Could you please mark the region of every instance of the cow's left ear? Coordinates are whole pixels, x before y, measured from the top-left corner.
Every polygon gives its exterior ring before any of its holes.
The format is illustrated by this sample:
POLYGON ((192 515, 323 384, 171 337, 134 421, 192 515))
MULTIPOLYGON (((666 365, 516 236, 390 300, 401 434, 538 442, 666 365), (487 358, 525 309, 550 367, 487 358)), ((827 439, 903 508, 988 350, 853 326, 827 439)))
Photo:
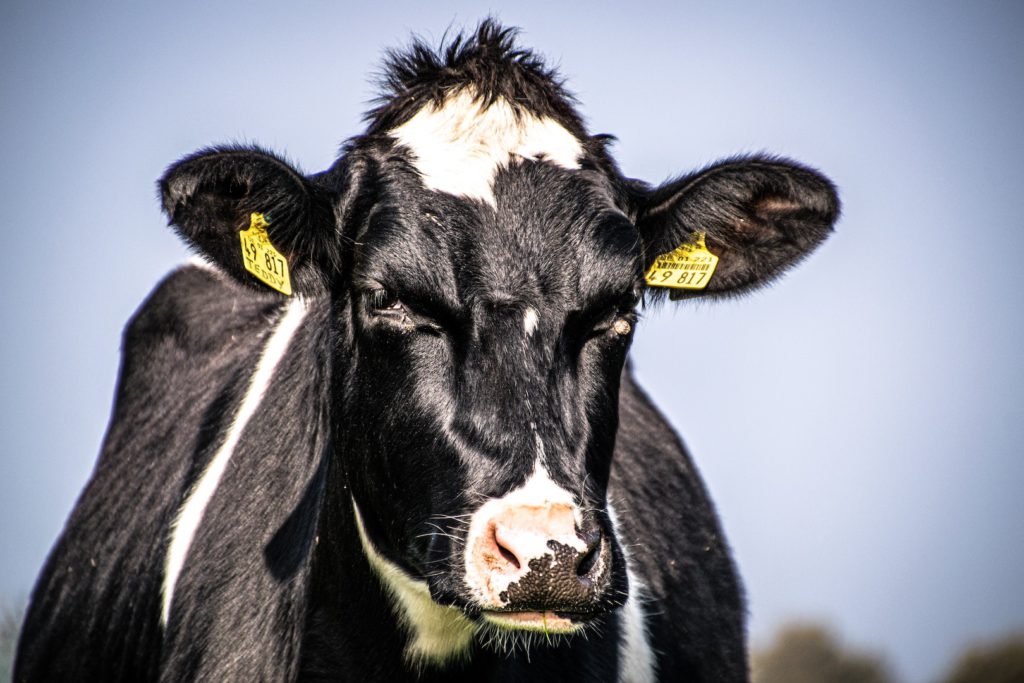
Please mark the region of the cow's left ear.
POLYGON ((255 147, 220 147, 202 150, 172 165, 159 182, 160 197, 170 223, 182 237, 204 256, 241 281, 261 289, 269 287, 285 293, 309 291, 319 288, 340 261, 340 244, 334 211, 336 193, 306 177, 280 157, 255 147))
POLYGON ((669 292, 673 299, 705 295, 733 295, 767 284, 808 254, 827 237, 839 215, 840 205, 834 185, 820 173, 790 161, 771 157, 746 157, 727 160, 640 194, 636 222, 644 247, 645 265, 650 293, 669 292), (708 253, 718 258, 708 279, 699 275, 708 269, 704 264, 710 261, 700 248, 690 252, 695 263, 687 264, 686 245, 699 245, 702 237, 708 253), (672 257, 657 258, 681 248, 672 257))

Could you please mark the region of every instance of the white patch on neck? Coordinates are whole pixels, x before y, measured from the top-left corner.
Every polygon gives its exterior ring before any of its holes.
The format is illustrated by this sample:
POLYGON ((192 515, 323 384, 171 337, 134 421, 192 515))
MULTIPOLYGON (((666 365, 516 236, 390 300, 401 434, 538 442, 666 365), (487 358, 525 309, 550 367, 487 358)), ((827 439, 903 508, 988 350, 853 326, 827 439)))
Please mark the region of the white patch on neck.
MULTIPOLYGON (((441 665, 452 660, 466 657, 476 630, 475 624, 457 608, 438 605, 431 597, 426 582, 414 579, 399 567, 380 554, 367 536, 358 506, 353 498, 352 503, 359 536, 364 553, 370 565, 392 596, 401 620, 409 632, 410 639, 405 651, 406 660, 417 667, 425 663, 441 665)), ((358 621, 354 621, 353 625, 358 628, 358 621)))
POLYGON ((182 571, 191 545, 207 507, 215 492, 245 428, 260 404, 277 368, 284 356, 291 340, 307 313, 305 302, 300 297, 294 297, 288 303, 284 313, 277 323, 264 348, 248 388, 222 444, 188 494, 173 523, 165 562, 162 593, 161 625, 167 626, 176 583, 182 571))
MULTIPOLYGON (((655 679, 655 657, 649 641, 643 604, 645 588, 642 582, 632 569, 628 543, 623 542, 620 535, 620 544, 626 564, 626 570, 629 589, 629 595, 620 613, 619 672, 619 683, 652 683, 655 679)), ((609 501, 607 508, 608 514, 615 532, 621 534, 621 529, 614 509, 609 501)))
POLYGON ((198 254, 192 254, 187 260, 186 265, 196 267, 205 271, 212 272, 222 276, 224 273, 220 268, 210 261, 198 254))
POLYGON ((425 106, 405 123, 390 131, 391 136, 414 153, 416 166, 427 188, 482 201, 494 206, 493 186, 496 173, 515 159, 545 160, 567 169, 578 169, 583 152, 581 141, 550 117, 539 117, 524 111, 517 113, 506 99, 500 98, 484 109, 474 90, 466 87, 449 96, 439 108, 432 103, 425 106))
POLYGON ((537 311, 532 308, 527 308, 524 314, 524 328, 525 332, 528 337, 532 336, 537 326, 539 320, 537 311))

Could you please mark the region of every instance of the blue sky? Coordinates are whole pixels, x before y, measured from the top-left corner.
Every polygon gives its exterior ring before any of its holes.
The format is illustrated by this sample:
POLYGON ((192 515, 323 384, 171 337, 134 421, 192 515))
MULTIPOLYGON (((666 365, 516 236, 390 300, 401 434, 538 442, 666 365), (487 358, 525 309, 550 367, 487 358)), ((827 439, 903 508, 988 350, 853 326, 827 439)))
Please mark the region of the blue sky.
MULTIPOLYGON (((1024 10, 1012 2, 808 4, 804 3, 587 3, 584 9, 528 1, 488 6, 504 21, 524 27, 524 40, 560 64, 594 132, 612 132, 624 172, 655 182, 729 154, 767 149, 824 169, 840 186, 846 212, 833 239, 778 286, 732 303, 672 307, 645 317, 633 354, 640 379, 688 441, 714 495, 748 587, 753 641, 764 642, 781 622, 796 617, 823 619, 839 628, 849 642, 886 651, 900 674, 911 683, 933 679, 964 643, 1024 626, 1024 457, 1024 364, 1022 360, 1024 221, 1017 200, 1023 186, 1024 10)), ((403 44, 412 31, 436 41, 449 25, 472 24, 489 10, 480 3, 161 3, 14 3, 0 6, 0 179, 2 359, 0 366, 0 598, 25 595, 93 465, 106 424, 119 359, 120 327, 160 277, 187 256, 159 212, 153 183, 172 160, 209 143, 254 140, 286 154, 309 172, 329 166, 341 141, 357 132, 383 48, 403 44)))

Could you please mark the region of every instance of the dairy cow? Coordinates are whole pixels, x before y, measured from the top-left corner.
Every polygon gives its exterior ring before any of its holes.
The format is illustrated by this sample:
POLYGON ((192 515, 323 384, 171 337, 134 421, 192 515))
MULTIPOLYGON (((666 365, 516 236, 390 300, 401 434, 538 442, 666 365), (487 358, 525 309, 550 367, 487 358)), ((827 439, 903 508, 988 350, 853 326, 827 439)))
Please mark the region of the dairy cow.
POLYGON ((609 136, 590 134, 558 77, 508 29, 489 21, 435 51, 420 42, 388 56, 382 96, 332 167, 306 176, 281 157, 253 146, 203 149, 171 166, 158 185, 169 222, 201 259, 165 278, 129 322, 113 415, 98 463, 34 590, 18 653, 16 680, 681 681, 744 681, 747 677, 742 588, 713 508, 686 449, 630 376, 627 359, 640 305, 666 299, 731 296, 766 284, 814 249, 830 232, 839 210, 835 189, 824 176, 795 162, 767 156, 734 157, 657 186, 623 177, 609 152, 609 136))

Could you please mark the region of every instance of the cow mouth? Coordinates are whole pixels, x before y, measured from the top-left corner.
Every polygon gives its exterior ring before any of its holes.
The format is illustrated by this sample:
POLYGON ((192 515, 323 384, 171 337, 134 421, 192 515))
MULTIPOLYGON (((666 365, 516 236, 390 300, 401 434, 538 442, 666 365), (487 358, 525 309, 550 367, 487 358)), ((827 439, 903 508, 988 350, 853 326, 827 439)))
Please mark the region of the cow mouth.
POLYGON ((552 635, 559 634, 569 634, 577 632, 584 628, 590 616, 576 613, 549 611, 507 611, 483 610, 480 615, 485 622, 504 630, 534 632, 552 635))

